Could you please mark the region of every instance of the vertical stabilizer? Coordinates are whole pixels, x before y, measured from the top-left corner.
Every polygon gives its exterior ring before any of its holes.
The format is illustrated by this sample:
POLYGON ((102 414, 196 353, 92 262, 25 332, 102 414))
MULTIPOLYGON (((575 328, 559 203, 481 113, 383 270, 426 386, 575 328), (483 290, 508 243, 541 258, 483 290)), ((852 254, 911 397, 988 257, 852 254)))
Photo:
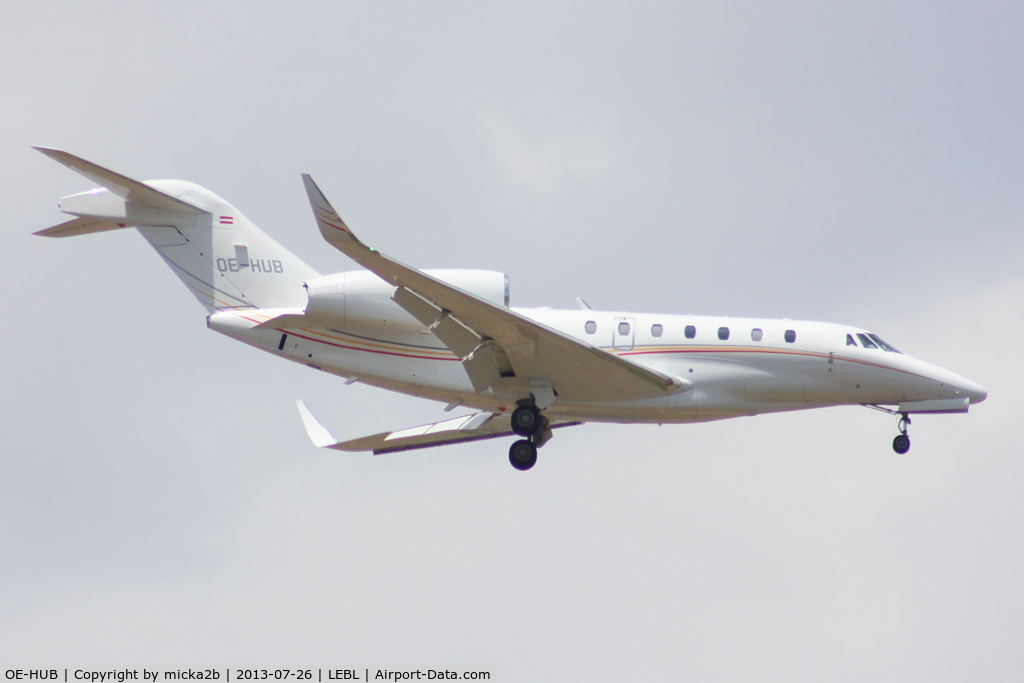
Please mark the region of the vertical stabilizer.
POLYGON ((60 150, 36 147, 41 152, 103 187, 63 198, 59 204, 62 211, 76 217, 71 221, 35 233, 47 237, 66 237, 131 227, 136 227, 179 278, 209 311, 242 308, 302 308, 307 300, 303 283, 320 275, 261 230, 233 206, 213 193, 195 184, 178 180, 137 181, 60 150))

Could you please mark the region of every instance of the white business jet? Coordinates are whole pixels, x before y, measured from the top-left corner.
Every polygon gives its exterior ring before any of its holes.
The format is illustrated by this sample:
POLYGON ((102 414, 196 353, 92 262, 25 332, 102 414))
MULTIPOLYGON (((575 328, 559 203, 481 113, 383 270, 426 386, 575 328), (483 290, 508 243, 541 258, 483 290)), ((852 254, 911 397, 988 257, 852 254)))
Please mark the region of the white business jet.
POLYGON ((353 381, 446 403, 446 412, 463 405, 474 412, 437 423, 338 442, 300 400, 297 408, 314 445, 344 451, 370 451, 377 454, 514 435, 521 437, 508 450, 514 468, 528 471, 554 429, 591 421, 622 423, 686 423, 841 405, 864 405, 899 417, 893 448, 899 454, 909 451, 908 424, 915 413, 963 413, 988 395, 981 385, 902 353, 874 333, 847 325, 803 321, 725 318, 597 311, 579 299, 579 310, 510 309, 508 278, 502 273, 477 270, 416 270, 381 253, 357 239, 308 174, 302 177, 316 222, 325 240, 365 269, 322 276, 255 226, 232 205, 199 185, 177 180, 136 181, 60 150, 38 147, 39 151, 102 187, 62 198, 58 208, 76 218, 34 234, 60 238, 135 227, 208 311, 207 327, 270 353, 353 381))

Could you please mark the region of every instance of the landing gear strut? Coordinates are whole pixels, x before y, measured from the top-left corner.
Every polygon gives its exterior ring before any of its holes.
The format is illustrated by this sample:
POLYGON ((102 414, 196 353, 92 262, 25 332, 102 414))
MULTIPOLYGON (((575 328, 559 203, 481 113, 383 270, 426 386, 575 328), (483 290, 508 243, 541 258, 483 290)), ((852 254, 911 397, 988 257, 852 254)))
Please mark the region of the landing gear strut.
POLYGON ((907 429, 911 422, 910 418, 906 413, 902 413, 898 426, 900 434, 894 438, 892 446, 896 453, 901 455, 907 453, 910 449, 911 443, 907 433, 907 429))

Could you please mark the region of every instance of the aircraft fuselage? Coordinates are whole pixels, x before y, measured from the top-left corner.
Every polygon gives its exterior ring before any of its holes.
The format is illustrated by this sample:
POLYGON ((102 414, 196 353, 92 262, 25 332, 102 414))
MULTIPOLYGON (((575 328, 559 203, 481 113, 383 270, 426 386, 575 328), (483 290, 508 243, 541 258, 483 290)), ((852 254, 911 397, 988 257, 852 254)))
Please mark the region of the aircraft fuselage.
MULTIPOLYGON (((628 423, 685 423, 828 406, 870 404, 893 405, 910 402, 963 399, 975 404, 986 397, 985 390, 970 380, 900 352, 884 350, 861 328, 822 322, 598 311, 512 308, 517 313, 611 353, 692 383, 690 388, 655 398, 616 402, 555 401, 546 411, 552 419, 628 423), (865 347, 864 338, 876 348, 865 347)), ((395 306, 390 323, 382 316, 378 324, 362 328, 278 330, 251 328, 262 319, 256 311, 226 311, 210 317, 211 328, 285 358, 327 372, 407 394, 502 413, 515 407, 515 401, 499 392, 476 394, 457 358, 424 328, 414 330, 402 320, 403 312, 395 306)))

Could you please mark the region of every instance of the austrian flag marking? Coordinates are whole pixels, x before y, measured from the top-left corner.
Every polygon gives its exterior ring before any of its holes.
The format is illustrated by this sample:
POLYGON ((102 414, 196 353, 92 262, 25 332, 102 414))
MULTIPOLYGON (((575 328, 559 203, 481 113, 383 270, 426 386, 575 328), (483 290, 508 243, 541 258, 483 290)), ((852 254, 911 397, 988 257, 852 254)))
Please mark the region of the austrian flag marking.
POLYGON ((233 224, 233 217, 231 216, 220 216, 220 224, 234 225, 233 224))

